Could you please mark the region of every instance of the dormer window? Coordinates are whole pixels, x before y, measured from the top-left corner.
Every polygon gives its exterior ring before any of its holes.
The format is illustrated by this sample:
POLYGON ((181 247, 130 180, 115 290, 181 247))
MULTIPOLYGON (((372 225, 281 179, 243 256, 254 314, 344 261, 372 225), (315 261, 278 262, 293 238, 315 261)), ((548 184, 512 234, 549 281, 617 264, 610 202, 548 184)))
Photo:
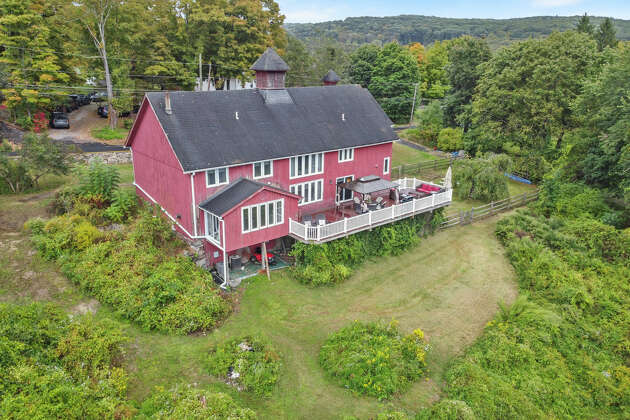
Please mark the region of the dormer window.
POLYGON ((354 148, 349 148, 345 149, 342 149, 338 151, 338 162, 343 162, 352 161, 354 157, 354 148))

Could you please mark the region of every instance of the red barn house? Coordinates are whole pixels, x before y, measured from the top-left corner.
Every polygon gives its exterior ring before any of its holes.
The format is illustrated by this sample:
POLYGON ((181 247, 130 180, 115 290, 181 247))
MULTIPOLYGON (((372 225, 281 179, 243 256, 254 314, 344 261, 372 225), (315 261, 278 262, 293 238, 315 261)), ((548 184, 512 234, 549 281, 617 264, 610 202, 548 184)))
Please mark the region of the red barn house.
POLYGON ((228 280, 227 257, 237 253, 242 256, 260 245, 288 235, 305 242, 320 243, 446 205, 450 202, 450 189, 408 178, 394 183, 390 181, 392 142, 397 140, 389 119, 368 91, 356 85, 336 85, 338 78, 332 71, 323 79, 325 86, 285 88, 284 81, 288 66, 270 47, 251 68, 256 72, 257 89, 225 91, 194 92, 186 91, 147 93, 125 145, 132 149, 135 183, 138 194, 145 199, 158 204, 180 232, 189 238, 202 240, 210 263, 223 262, 222 276, 228 280))

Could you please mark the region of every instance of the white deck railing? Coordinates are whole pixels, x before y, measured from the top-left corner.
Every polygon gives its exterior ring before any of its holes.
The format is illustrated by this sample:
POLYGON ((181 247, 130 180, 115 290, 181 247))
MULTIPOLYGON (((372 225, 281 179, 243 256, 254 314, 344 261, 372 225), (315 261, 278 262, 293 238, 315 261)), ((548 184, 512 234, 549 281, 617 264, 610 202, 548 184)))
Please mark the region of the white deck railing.
MULTIPOLYGON (((395 205, 378 210, 369 212, 320 226, 311 226, 289 219, 289 233, 302 240, 317 242, 324 241, 328 239, 362 231, 376 225, 380 225, 425 211, 440 207, 452 201, 452 189, 422 198, 395 205)), ((418 180, 414 178, 404 178, 393 182, 397 183, 404 189, 414 189, 419 185, 424 183, 440 187, 439 185, 418 180)))

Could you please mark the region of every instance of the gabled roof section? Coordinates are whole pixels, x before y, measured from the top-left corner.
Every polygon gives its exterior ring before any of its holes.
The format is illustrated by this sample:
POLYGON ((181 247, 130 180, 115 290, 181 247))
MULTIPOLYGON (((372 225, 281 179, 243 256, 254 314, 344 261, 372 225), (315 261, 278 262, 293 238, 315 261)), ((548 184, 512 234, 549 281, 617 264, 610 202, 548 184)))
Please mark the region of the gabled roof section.
POLYGON ((340 81, 341 80, 339 76, 331 69, 332 70, 329 70, 327 74, 323 77, 322 81, 325 82, 336 83, 340 81))
POLYGON ((285 61, 281 58, 273 48, 269 47, 266 50, 250 68, 251 70, 260 71, 288 71, 289 67, 285 61))
POLYGON ((288 88, 279 95, 272 95, 256 89, 201 92, 179 91, 170 92, 171 114, 167 114, 164 109, 165 92, 148 92, 147 97, 185 173, 220 167, 305 154, 378 144, 396 140, 397 136, 391 128, 392 123, 369 92, 357 85, 288 88))
POLYGON ((291 193, 280 188, 265 184, 245 178, 239 178, 220 191, 214 194, 204 201, 199 204, 199 208, 218 216, 222 216, 238 205, 261 190, 266 189, 299 199, 299 196, 291 193))

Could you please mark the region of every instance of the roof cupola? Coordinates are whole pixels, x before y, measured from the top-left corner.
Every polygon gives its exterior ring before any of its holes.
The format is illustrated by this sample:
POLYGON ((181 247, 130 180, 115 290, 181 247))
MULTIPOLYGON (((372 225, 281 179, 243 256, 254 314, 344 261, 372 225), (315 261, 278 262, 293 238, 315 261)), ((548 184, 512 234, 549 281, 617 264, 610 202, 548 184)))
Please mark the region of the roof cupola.
POLYGON ((289 69, 289 67, 285 61, 281 58, 273 48, 269 47, 249 69, 256 71, 256 86, 260 89, 284 89, 286 73, 289 69))

